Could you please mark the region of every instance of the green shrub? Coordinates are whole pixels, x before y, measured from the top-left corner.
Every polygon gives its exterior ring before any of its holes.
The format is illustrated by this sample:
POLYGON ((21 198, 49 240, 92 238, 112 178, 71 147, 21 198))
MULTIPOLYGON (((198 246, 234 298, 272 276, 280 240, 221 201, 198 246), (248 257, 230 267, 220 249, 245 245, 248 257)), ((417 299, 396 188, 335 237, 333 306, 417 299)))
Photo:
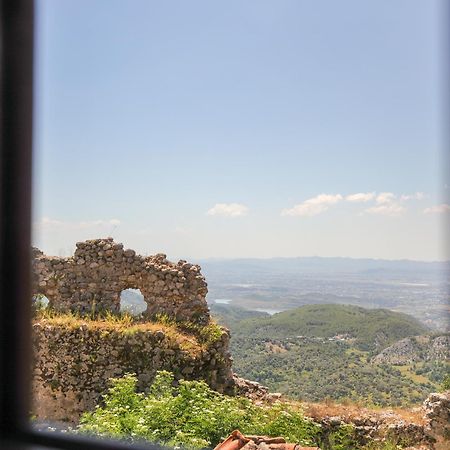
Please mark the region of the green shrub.
POLYGON ((135 375, 129 374, 119 379, 112 379, 112 386, 104 397, 102 406, 98 406, 94 412, 86 413, 82 416, 79 429, 83 432, 132 440, 142 439, 174 446, 181 446, 189 448, 201 448, 215 446, 235 429, 240 429, 243 433, 276 436, 282 436, 290 442, 297 442, 303 445, 312 445, 317 444, 321 429, 319 425, 304 417, 301 411, 292 406, 279 403, 269 407, 257 406, 245 398, 225 396, 210 389, 204 381, 179 381, 178 386, 174 387, 174 377, 170 372, 158 372, 148 394, 136 393, 137 379, 135 375))
POLYGON ((353 450, 359 448, 356 442, 355 430, 353 426, 348 424, 342 424, 338 429, 330 433, 325 442, 323 442, 321 447, 324 450, 327 448, 334 450, 353 450))
POLYGON ((444 378, 442 382, 441 389, 443 391, 450 390, 450 374, 447 374, 444 378))

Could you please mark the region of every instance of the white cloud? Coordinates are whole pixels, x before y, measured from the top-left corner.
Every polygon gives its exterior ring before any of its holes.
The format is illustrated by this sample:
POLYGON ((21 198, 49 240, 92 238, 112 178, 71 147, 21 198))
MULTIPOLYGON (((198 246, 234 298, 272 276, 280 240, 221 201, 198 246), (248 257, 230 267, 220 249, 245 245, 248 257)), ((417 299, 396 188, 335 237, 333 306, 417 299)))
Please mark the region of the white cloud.
POLYGON ((216 203, 212 208, 207 211, 207 215, 213 216, 234 217, 239 217, 247 215, 248 211, 248 207, 242 204, 234 203, 228 203, 230 204, 222 203, 216 203))
POLYGON ((365 210, 365 212, 372 214, 378 214, 382 215, 393 216, 393 217, 402 215, 407 209, 399 203, 402 202, 416 200, 421 200, 427 197, 423 192, 417 192, 413 194, 404 194, 399 197, 391 192, 382 192, 376 196, 375 201, 377 206, 372 207, 365 210))
POLYGON ((446 213, 450 212, 450 205, 448 204, 438 204, 440 205, 435 205, 431 207, 424 209, 423 212, 425 214, 439 214, 446 213))
POLYGON ((371 214, 382 215, 394 217, 397 217, 403 214, 407 209, 399 203, 395 194, 390 192, 382 192, 376 196, 375 200, 376 206, 371 207, 366 209, 365 212, 371 214))
POLYGON ((332 195, 328 194, 321 194, 317 196, 309 199, 300 204, 296 205, 292 208, 282 210, 281 215, 284 216, 314 216, 319 214, 328 210, 330 206, 335 204, 343 200, 343 196, 339 194, 332 195))
POLYGON ((400 205, 396 202, 385 202, 385 203, 366 209, 365 212, 372 214, 376 214, 396 217, 402 215, 406 210, 406 208, 400 205))
POLYGON ((73 222, 67 221, 62 221, 54 219, 48 217, 44 217, 35 223, 35 227, 39 230, 55 230, 59 229, 64 230, 75 230, 109 228, 109 229, 114 228, 120 225, 121 221, 117 219, 104 220, 86 221, 73 222))
POLYGON ((374 193, 376 192, 371 192, 367 193, 357 193, 349 195, 348 194, 345 198, 346 201, 354 203, 367 202, 374 199, 376 194, 374 193))
POLYGON ((425 198, 426 197, 424 193, 422 192, 417 192, 413 194, 407 194, 401 195, 400 200, 402 201, 417 200, 421 200, 425 198))
POLYGON ((376 198, 376 203, 380 205, 383 204, 391 203, 392 202, 396 199, 396 195, 390 192, 381 192, 376 198))
POLYGON ((375 205, 364 210, 364 213, 375 214, 390 216, 399 216, 406 212, 406 207, 402 205, 402 202, 414 200, 421 200, 427 197, 423 192, 418 192, 411 194, 398 195, 391 192, 382 192, 378 193, 374 192, 359 192, 347 195, 344 197, 340 194, 331 195, 327 194, 322 194, 307 200, 302 203, 298 204, 291 208, 282 210, 281 214, 284 216, 315 216, 328 210, 330 206, 335 204, 343 200, 350 203, 366 203, 374 201, 375 205))

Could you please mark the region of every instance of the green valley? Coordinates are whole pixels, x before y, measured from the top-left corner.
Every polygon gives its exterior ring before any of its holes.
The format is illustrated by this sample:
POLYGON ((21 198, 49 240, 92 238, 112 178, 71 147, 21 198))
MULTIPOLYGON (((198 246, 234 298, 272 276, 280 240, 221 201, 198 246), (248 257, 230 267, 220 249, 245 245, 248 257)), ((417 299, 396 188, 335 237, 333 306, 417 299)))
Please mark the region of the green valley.
POLYGON ((269 387, 271 391, 280 392, 291 398, 309 401, 322 401, 326 399, 360 401, 375 405, 402 406, 422 402, 429 392, 436 390, 449 368, 448 362, 443 355, 415 360, 414 365, 394 365, 384 361, 376 362, 376 356, 406 337, 430 334, 429 330, 411 316, 382 309, 368 309, 345 305, 308 305, 271 316, 257 312, 246 312, 229 305, 212 305, 212 312, 219 321, 229 327, 232 335, 231 346, 235 370, 239 375, 259 382, 269 387))

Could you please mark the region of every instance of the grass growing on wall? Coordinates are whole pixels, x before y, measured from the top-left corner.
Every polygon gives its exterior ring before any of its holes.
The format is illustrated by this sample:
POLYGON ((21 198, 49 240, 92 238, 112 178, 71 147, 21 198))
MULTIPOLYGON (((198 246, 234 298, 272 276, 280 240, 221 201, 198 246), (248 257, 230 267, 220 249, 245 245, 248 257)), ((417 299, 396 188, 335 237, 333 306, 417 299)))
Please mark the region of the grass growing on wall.
POLYGON ((49 326, 61 328, 67 331, 73 329, 85 328, 98 332, 105 337, 112 333, 116 333, 124 335, 130 335, 140 333, 152 333, 163 332, 163 339, 168 340, 193 356, 198 355, 204 347, 200 339, 193 335, 182 330, 174 324, 162 323, 151 321, 141 321, 137 320, 132 316, 126 313, 114 315, 108 313, 104 315, 93 318, 82 316, 74 312, 66 312, 62 313, 46 309, 40 312, 35 315, 34 322, 49 326))
POLYGON ((107 311, 86 316, 76 312, 60 312, 53 309, 37 306, 34 310, 34 321, 52 326, 61 327, 68 330, 83 327, 87 327, 92 330, 98 330, 105 336, 113 332, 128 335, 136 333, 148 332, 152 333, 163 332, 164 337, 186 352, 193 356, 199 355, 202 350, 206 350, 220 340, 225 332, 223 328, 212 321, 204 326, 189 322, 178 322, 166 315, 160 314, 150 319, 133 316, 127 312, 113 313, 107 311))
POLYGON ((86 316, 74 311, 61 312, 44 306, 38 302, 34 306, 34 321, 45 321, 51 324, 59 326, 65 326, 68 328, 76 328, 83 324, 89 325, 94 328, 113 328, 118 331, 128 334, 145 331, 162 331, 182 345, 186 344, 188 348, 192 348, 192 343, 196 347, 200 346, 204 349, 214 344, 220 340, 225 332, 224 329, 212 320, 207 325, 200 325, 196 323, 187 321, 177 321, 165 314, 158 314, 151 318, 145 318, 141 316, 134 316, 127 312, 114 313, 107 311, 86 316))

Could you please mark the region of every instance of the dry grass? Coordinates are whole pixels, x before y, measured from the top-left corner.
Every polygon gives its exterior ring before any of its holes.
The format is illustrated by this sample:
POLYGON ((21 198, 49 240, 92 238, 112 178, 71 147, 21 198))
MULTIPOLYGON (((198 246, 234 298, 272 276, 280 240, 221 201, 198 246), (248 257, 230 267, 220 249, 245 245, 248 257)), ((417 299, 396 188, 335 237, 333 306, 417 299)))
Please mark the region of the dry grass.
POLYGON ((75 313, 59 313, 52 311, 44 311, 36 316, 33 322, 41 325, 58 327, 70 330, 84 328, 97 332, 104 336, 110 333, 115 333, 127 335, 147 333, 153 334, 157 332, 162 331, 173 347, 177 347, 195 357, 199 356, 204 349, 204 345, 193 334, 187 333, 182 330, 173 323, 139 320, 128 314, 121 314, 117 315, 109 314, 93 318, 87 317, 82 317, 75 313))
POLYGON ((393 423, 402 420, 416 424, 421 425, 425 423, 423 416, 423 412, 418 408, 370 408, 359 403, 347 402, 337 403, 327 400, 321 403, 309 403, 301 402, 305 415, 314 419, 318 419, 326 417, 340 417, 347 422, 351 422, 355 418, 367 417, 382 418, 386 421, 393 423))

